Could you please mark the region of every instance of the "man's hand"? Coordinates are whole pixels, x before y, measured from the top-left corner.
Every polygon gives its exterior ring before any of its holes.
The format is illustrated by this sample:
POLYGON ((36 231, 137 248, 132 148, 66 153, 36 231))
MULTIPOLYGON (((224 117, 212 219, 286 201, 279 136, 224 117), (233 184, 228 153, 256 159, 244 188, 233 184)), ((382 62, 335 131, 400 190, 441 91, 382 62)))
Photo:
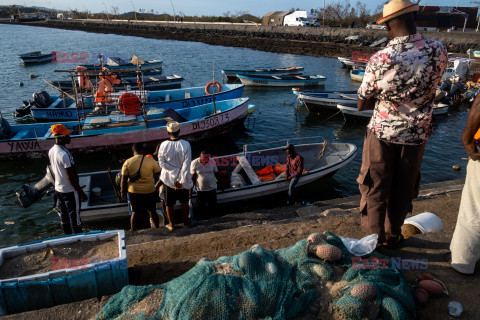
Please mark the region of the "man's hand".
POLYGON ((182 189, 183 187, 183 186, 180 182, 176 181, 175 186, 175 190, 182 189))
POLYGON ((364 100, 365 99, 358 99, 357 102, 357 108, 359 111, 372 110, 374 109, 375 105, 375 99, 373 98, 372 98, 364 100))
POLYGON ((471 143, 464 145, 465 149, 467 152, 470 158, 475 161, 480 161, 480 154, 477 150, 476 147, 475 142, 471 142, 471 143))
POLYGON ((88 198, 84 191, 81 188, 78 192, 80 199, 81 202, 83 202, 87 201, 88 198))
POLYGON ((122 200, 126 201, 127 199, 127 192, 126 191, 122 191, 121 194, 121 196, 122 200))

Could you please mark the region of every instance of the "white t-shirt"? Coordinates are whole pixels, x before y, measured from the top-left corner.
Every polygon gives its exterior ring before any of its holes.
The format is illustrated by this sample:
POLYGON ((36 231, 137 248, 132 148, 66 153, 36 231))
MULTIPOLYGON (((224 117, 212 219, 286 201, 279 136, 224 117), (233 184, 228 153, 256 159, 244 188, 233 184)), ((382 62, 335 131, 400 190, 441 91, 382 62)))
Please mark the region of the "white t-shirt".
POLYGON ((162 142, 159 148, 158 153, 159 164, 161 168, 161 173, 160 178, 164 184, 171 188, 175 188, 175 182, 178 182, 182 184, 183 189, 192 189, 193 184, 189 170, 191 163, 191 147, 189 142, 180 139, 175 141, 169 140, 162 142))
POLYGON ((219 171, 218 170, 215 162, 211 157, 208 164, 204 165, 201 163, 200 158, 196 158, 198 159, 193 160, 191 164, 190 173, 193 174, 197 173, 196 186, 195 186, 197 191, 209 191, 217 189, 216 181, 214 173, 219 171))
POLYGON ((65 147, 55 144, 49 151, 48 155, 50 160, 51 168, 55 178, 55 190, 59 192, 66 193, 72 192, 75 190, 68 177, 68 174, 66 169, 71 167, 75 164, 72 156, 68 150, 65 147))

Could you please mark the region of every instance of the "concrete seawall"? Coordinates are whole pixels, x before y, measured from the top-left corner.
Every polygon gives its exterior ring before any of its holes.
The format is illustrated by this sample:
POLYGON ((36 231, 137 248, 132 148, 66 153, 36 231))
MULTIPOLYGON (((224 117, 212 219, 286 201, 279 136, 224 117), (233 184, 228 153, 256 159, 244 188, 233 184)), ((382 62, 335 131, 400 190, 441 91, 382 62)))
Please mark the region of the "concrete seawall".
MULTIPOLYGON (((378 48, 368 47, 372 42, 388 36, 387 31, 373 30, 368 30, 361 28, 327 28, 268 26, 251 24, 211 23, 185 23, 163 22, 133 21, 71 20, 49 20, 36 22, 22 23, 26 25, 85 31, 90 32, 119 34, 151 38, 201 42, 213 45, 219 45, 249 48, 264 51, 329 57, 350 56, 352 51, 360 51, 368 53, 375 52, 378 48), (354 35, 362 36, 358 41, 346 41, 345 38, 354 35)), ((420 31, 427 37, 441 41, 448 46, 451 52, 465 53, 467 49, 471 48, 475 50, 479 47, 480 34, 472 32, 465 33, 459 32, 424 32, 420 31)))

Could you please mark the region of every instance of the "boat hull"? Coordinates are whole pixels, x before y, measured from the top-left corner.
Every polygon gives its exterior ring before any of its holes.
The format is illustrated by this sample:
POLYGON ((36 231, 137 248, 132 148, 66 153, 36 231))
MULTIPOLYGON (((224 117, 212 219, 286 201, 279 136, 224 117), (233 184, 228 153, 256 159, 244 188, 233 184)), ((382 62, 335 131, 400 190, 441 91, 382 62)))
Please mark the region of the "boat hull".
MULTIPOLYGON (((337 111, 337 105, 347 101, 352 101, 352 100, 344 98, 337 94, 335 98, 328 97, 328 95, 323 96, 320 94, 317 95, 305 93, 298 93, 298 99, 304 102, 309 112, 335 111, 337 111)), ((357 95, 355 94, 346 94, 344 95, 350 97, 354 100, 357 95)))
MULTIPOLYGON (((155 146, 162 141, 168 139, 168 134, 165 126, 147 128, 146 123, 137 123, 134 127, 130 126, 126 132, 124 128, 117 128, 104 130, 102 134, 92 134, 92 130, 88 135, 72 135, 71 143, 68 145, 68 149, 74 153, 88 153, 111 150, 126 150, 130 149, 132 144, 138 142, 144 143, 148 146, 155 146)), ((248 111, 248 99, 242 99, 242 103, 223 112, 202 118, 180 123, 181 138, 182 137, 191 141, 195 141, 207 138, 228 132, 232 129, 235 123, 244 121, 246 115, 248 111)), ((15 140, 4 140, 0 141, 0 160, 9 160, 46 157, 49 149, 54 145, 55 141, 53 137, 47 137, 43 136, 39 138, 15 140)), ((71 128, 76 122, 64 122, 71 128)), ((30 130, 35 130, 34 124, 30 130)), ((95 131, 102 132, 100 129, 95 131)))
POLYGON ((240 81, 247 86, 260 86, 283 87, 305 87, 324 86, 326 81, 325 77, 319 78, 301 80, 303 79, 288 80, 269 78, 259 78, 239 76, 240 81))
POLYGON ((20 57, 21 62, 24 64, 33 64, 40 63, 51 62, 52 60, 52 54, 46 54, 36 57, 20 57))

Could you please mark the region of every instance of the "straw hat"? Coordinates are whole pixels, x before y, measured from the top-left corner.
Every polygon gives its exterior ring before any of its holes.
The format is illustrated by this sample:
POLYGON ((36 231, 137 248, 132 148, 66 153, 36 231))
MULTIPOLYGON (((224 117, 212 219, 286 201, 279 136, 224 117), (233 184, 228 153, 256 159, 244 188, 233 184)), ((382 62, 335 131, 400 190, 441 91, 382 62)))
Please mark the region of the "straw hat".
POLYGON ((419 5, 413 3, 408 0, 393 0, 384 5, 383 12, 383 17, 377 20, 377 24, 383 24, 388 21, 401 15, 412 12, 419 11, 419 5))
POLYGON ((179 123, 175 121, 171 121, 166 124, 167 129, 167 132, 172 133, 178 132, 180 128, 179 123))

